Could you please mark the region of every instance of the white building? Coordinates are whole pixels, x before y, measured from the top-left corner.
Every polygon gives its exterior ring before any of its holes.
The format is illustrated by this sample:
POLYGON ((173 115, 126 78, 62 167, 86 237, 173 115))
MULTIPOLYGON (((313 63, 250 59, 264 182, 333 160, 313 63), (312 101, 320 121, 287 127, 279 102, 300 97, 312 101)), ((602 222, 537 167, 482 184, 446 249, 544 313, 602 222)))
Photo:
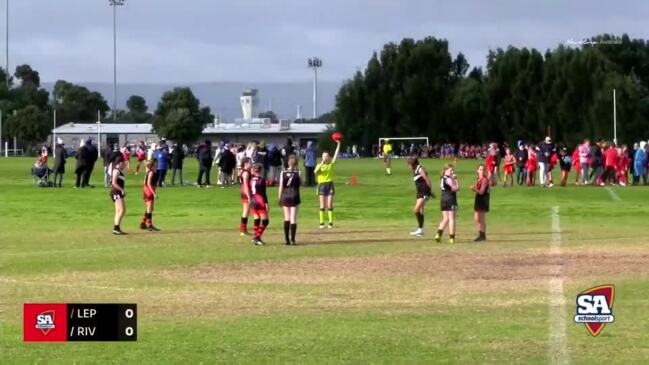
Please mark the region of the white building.
MULTIPOLYGON (((298 123, 292 123, 287 120, 282 120, 278 123, 271 123, 269 119, 256 118, 248 120, 241 119, 231 123, 212 125, 205 128, 202 135, 197 142, 208 139, 215 143, 226 141, 234 143, 247 143, 254 140, 281 145, 286 143, 287 137, 291 139, 302 147, 306 145, 306 141, 316 141, 327 130, 328 124, 298 123)), ((142 140, 148 144, 159 141, 163 136, 159 136, 153 133, 151 124, 124 124, 102 123, 100 128, 96 123, 85 124, 81 123, 68 123, 58 127, 53 131, 56 137, 61 137, 66 145, 72 147, 79 146, 80 140, 91 138, 95 141, 100 140, 102 148, 107 144, 114 145, 135 144, 142 140)))

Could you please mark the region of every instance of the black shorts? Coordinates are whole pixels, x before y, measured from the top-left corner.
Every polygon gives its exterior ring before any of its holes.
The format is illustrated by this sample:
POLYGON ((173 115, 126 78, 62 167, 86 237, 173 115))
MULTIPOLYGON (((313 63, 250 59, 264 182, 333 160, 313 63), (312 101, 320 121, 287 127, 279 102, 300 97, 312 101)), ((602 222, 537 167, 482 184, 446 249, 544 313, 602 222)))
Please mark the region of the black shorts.
POLYGON ((418 199, 422 199, 422 198, 427 201, 428 200, 432 197, 434 197, 430 189, 417 189, 416 198, 418 199))
POLYGON ((293 207, 297 206, 301 204, 301 200, 299 195, 291 194, 287 195, 283 195, 281 199, 281 205, 284 207, 293 207))
POLYGON ((489 212, 489 197, 482 195, 478 195, 475 197, 474 206, 474 211, 483 212, 489 212))
POLYGON ((386 162, 390 161, 392 157, 392 153, 387 153, 389 154, 384 154, 383 158, 384 160, 384 162, 386 162))
POLYGON ((321 196, 330 196, 335 195, 334 182, 327 182, 319 184, 318 189, 318 195, 321 196))
POLYGON ((457 201, 456 199, 443 199, 440 201, 440 205, 441 211, 456 211, 458 210, 458 206, 457 201))
POLYGON ((112 201, 114 202, 124 199, 124 196, 122 192, 118 191, 111 191, 109 195, 110 195, 112 201))

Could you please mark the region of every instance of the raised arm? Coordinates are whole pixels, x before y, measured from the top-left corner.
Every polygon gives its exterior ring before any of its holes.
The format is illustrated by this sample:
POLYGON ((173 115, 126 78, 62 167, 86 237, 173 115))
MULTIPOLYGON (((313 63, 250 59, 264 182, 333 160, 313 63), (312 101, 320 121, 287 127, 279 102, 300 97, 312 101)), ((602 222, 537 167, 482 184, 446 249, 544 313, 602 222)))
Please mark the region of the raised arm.
POLYGON ((341 142, 339 141, 337 141, 337 146, 334 153, 332 160, 332 163, 336 163, 335 162, 339 154, 341 146, 341 142))

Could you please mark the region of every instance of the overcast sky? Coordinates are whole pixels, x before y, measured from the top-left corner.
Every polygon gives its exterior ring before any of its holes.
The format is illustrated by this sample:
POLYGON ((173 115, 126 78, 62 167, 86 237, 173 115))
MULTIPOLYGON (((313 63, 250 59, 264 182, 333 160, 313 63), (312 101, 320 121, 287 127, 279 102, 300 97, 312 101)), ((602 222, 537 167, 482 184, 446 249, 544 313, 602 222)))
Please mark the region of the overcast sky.
MULTIPOLYGON (((631 37, 649 39, 649 2, 641 0, 573 1, 546 0, 540 1, 430 0, 234 0, 126 0, 125 5, 118 8, 118 82, 177 83, 219 81, 308 81, 311 75, 306 68, 306 58, 317 55, 323 59, 321 79, 335 81, 347 79, 358 67, 364 67, 373 50, 380 50, 387 41, 397 42, 404 37, 421 38, 428 35, 449 39, 452 54, 463 51, 472 65, 484 65, 487 50, 509 45, 534 47, 545 50, 571 39, 576 40, 601 33, 628 33, 631 37)), ((76 82, 112 82, 113 59, 112 46, 112 10, 108 0, 10 0, 10 68, 14 70, 16 64, 29 63, 39 71, 43 81, 65 80, 76 82)), ((3 0, 0 12, 4 30, 4 4, 3 0)))

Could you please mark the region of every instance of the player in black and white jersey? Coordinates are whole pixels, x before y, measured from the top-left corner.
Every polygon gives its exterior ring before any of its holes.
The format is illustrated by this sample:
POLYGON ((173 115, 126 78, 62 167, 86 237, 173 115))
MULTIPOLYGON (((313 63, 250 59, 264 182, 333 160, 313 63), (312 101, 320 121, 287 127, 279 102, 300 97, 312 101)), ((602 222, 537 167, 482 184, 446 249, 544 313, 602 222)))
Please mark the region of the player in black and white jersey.
POLYGON ((301 179, 300 172, 297 167, 298 163, 297 157, 293 154, 288 157, 287 167, 281 174, 278 192, 278 198, 280 207, 282 207, 284 215, 284 232, 286 245, 296 245, 297 218, 299 207, 301 203, 300 192, 301 179))
POLYGON ((423 227, 424 225, 424 210, 426 202, 434 195, 431 190, 431 184, 427 173, 423 166, 419 164, 418 158, 414 157, 409 157, 407 160, 408 165, 413 174, 413 178, 416 190, 416 202, 413 209, 417 219, 418 227, 415 231, 409 233, 411 236, 422 237, 424 233, 423 227))
POLYGON ((122 235, 126 234, 121 229, 120 225, 125 213, 125 177, 123 171, 123 165, 124 163, 123 156, 118 153, 111 156, 110 170, 110 179, 111 183, 110 190, 110 195, 111 199, 114 203, 115 209, 113 234, 118 235, 122 235))
POLYGON ((457 192, 459 189, 459 181, 458 181, 454 171, 454 166, 451 164, 445 164, 441 174, 440 184, 441 194, 441 200, 440 198, 442 216, 442 220, 439 225, 435 239, 437 242, 441 242, 443 232, 447 225, 449 226, 449 243, 454 243, 455 235, 455 220, 458 207, 457 196, 457 192))

